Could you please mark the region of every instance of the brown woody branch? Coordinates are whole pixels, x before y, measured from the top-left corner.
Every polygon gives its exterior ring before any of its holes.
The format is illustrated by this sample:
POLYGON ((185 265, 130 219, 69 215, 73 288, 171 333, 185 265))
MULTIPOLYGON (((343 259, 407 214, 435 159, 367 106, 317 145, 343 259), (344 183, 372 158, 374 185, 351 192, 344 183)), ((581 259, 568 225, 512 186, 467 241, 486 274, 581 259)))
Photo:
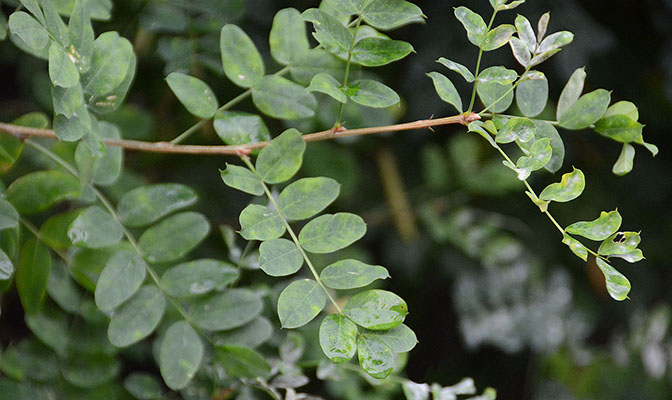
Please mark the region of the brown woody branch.
MULTIPOLYGON (((270 143, 267 141, 244 145, 186 145, 172 144, 168 142, 150 142, 120 139, 103 139, 106 145, 120 147, 129 150, 147 152, 181 154, 212 155, 244 155, 255 149, 262 148, 270 143)), ((334 128, 327 130, 303 135, 304 140, 308 142, 333 139, 350 136, 355 136, 379 133, 412 130, 452 124, 460 124, 465 125, 481 118, 477 113, 471 113, 447 117, 417 121, 386 126, 352 129, 347 129, 343 127, 334 128)), ((43 137, 57 139, 54 131, 49 129, 40 129, 9 124, 0 122, 0 130, 20 138, 31 137, 43 137)))

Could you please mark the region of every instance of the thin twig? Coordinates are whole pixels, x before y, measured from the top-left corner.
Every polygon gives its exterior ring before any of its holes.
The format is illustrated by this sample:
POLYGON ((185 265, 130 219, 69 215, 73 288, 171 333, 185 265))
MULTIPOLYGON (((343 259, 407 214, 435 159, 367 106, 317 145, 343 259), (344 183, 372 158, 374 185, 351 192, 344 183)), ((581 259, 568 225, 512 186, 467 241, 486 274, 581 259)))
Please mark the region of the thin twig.
MULTIPOLYGON (((234 155, 238 156, 247 154, 252 150, 262 148, 268 145, 267 141, 244 145, 180 145, 167 142, 153 142, 119 139, 102 139, 108 145, 136 151, 160 153, 207 155, 234 155)), ((435 126, 454 124, 466 125, 471 122, 481 118, 476 112, 471 114, 459 115, 435 119, 421 120, 405 123, 385 126, 353 129, 340 128, 327 130, 304 135, 303 137, 306 142, 334 139, 342 137, 353 136, 429 128, 435 126)), ((49 129, 40 129, 9 124, 0 122, 0 131, 22 138, 27 137, 42 137, 57 139, 54 131, 49 129)))

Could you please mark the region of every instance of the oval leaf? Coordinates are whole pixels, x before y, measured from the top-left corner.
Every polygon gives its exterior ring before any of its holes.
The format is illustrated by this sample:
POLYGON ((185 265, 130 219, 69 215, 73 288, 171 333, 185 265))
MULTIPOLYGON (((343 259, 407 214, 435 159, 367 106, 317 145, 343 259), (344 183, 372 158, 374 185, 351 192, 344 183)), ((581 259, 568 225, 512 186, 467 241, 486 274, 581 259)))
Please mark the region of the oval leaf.
POLYGON ((29 238, 24 244, 20 254, 18 266, 16 272, 16 286, 20 301, 26 314, 33 314, 38 312, 46 291, 52 263, 51 257, 48 248, 42 243, 33 238, 29 238))
POLYGON ((628 294, 631 288, 631 285, 627 278, 609 264, 600 258, 596 258, 597 265, 605 276, 607 290, 612 298, 618 301, 624 300, 628 298, 628 294))
POLYGON ((467 32, 468 38, 471 43, 479 47, 483 45, 487 31, 487 26, 481 16, 475 13, 466 7, 460 6, 455 9, 454 13, 456 17, 462 24, 467 32))
POLYGON ((457 90, 453 84, 448 78, 441 74, 436 72, 431 72, 427 74, 432 80, 436 91, 440 98, 445 102, 454 106, 456 110, 460 113, 462 112, 462 103, 461 99, 457 90))
POLYGON ((326 214, 318 217, 307 223, 302 229, 299 234, 299 240, 303 248, 308 251, 314 253, 330 253, 346 247, 363 237, 366 231, 366 225, 360 216, 349 213, 338 213, 336 214, 326 214))
POLYGON ((208 221, 202 214, 194 212, 184 212, 170 217, 145 231, 139 239, 138 244, 143 251, 147 260, 153 263, 173 261, 185 255, 194 248, 208 235, 210 228, 208 221))
POLYGON ((68 236, 73 244, 83 247, 94 248, 99 248, 111 246, 119 242, 124 234, 124 230, 122 226, 116 218, 108 212, 97 206, 89 207, 73 221, 68 231, 68 236))
POLYGON ((264 187, 260 178, 254 173, 248 169, 240 166, 233 165, 226 163, 226 170, 220 170, 221 177, 224 183, 228 186, 252 195, 260 196, 264 194, 264 187))
POLYGON ((60 171, 36 171, 22 176, 14 181, 7 189, 7 199, 16 209, 21 214, 34 214, 48 209, 58 202, 79 197, 81 190, 81 185, 78 179, 71 175, 60 171))
POLYGON ((309 218, 322 211, 338 197, 340 189, 340 184, 333 179, 324 177, 316 177, 312 178, 303 178, 287 186, 279 195, 277 201, 278 207, 283 216, 291 220, 299 220, 309 218))
POLYGON ((271 276, 283 276, 290 275, 298 271, 301 267, 303 263, 303 256, 297 245, 293 242, 286 239, 275 239, 264 241, 259 248, 259 267, 267 274, 271 276))
POLYGON ((583 89, 586 76, 585 70, 583 67, 575 70, 569 79, 562 91, 558 101, 556 114, 556 118, 559 119, 563 116, 572 105, 574 105, 579 98, 583 89))
POLYGON ((100 310, 105 312, 113 310, 136 293, 145 279, 147 266, 142 257, 133 252, 123 250, 118 252, 110 259, 101 273, 98 279, 95 291, 95 300, 96 304, 100 310))
POLYGON ((264 66, 262 58, 253 42, 245 32, 236 25, 228 24, 222 27, 220 34, 220 48, 223 68, 226 75, 233 83, 241 87, 248 88, 253 86, 259 82, 264 75, 264 66))
POLYGON ((321 323, 319 331, 319 339, 320 345, 325 355, 334 363, 341 363, 349 361, 354 355, 357 349, 357 326, 343 315, 339 314, 332 314, 326 316, 321 323))
POLYGON ((272 140, 271 143, 260 151, 256 161, 256 172, 264 181, 270 184, 274 184, 283 182, 291 178, 300 168, 306 144, 301 135, 296 129, 288 129, 280 135, 272 140))
POLYGON ((370 340, 375 338, 375 340, 385 343, 394 353, 408 352, 412 350, 418 342, 415 333, 409 327, 404 324, 402 324, 388 330, 381 331, 367 330, 362 333, 363 336, 370 340))
POLYGON ((568 202, 580 196, 585 187, 585 177, 581 170, 574 168, 573 172, 564 174, 563 175, 560 182, 551 184, 542 191, 539 197, 540 199, 545 201, 568 202))
POLYGON ((166 77, 166 81, 173 92, 190 113, 201 118, 209 118, 213 117, 218 107, 218 103, 214 94, 208 85, 199 79, 191 76, 176 72, 173 72, 166 77))
POLYGON ((128 40, 122 37, 121 38, 117 32, 112 31, 101 34, 95 41, 93 53, 90 67, 86 73, 82 75, 81 80, 84 92, 91 96, 104 96, 121 85, 126 77, 130 66, 134 63, 133 59, 134 57, 132 45, 128 40))
POLYGON ((127 302, 123 305, 113 314, 108 327, 108 337, 111 343, 117 347, 126 347, 143 339, 152 333, 162 319, 165 308, 165 297, 156 286, 150 285, 142 288, 127 302))
POLYGON ((283 218, 279 215, 277 211, 257 204, 250 204, 242 211, 239 217, 241 228, 240 235, 247 240, 269 240, 278 238, 284 234, 286 228, 283 218))
POLYGON ((173 390, 179 390, 187 386, 195 375, 199 368, 204 351, 204 347, 196 331, 185 321, 179 321, 172 324, 163 337, 161 344, 159 355, 159 365, 161 374, 167 386, 173 390))
POLYGON ((270 134, 262 118, 257 115, 243 112, 231 111, 218 111, 215 115, 213 125, 216 132, 220 139, 225 143, 231 145, 236 145, 254 143, 270 140, 270 134))
POLYGON ((404 58, 414 51, 413 45, 407 42, 378 37, 367 37, 357 42, 353 48, 351 54, 351 61, 362 66, 373 67, 386 65, 404 58))
POLYGON ((270 75, 264 77, 259 83, 252 87, 252 98, 255 105, 260 111, 274 118, 292 120, 312 117, 315 113, 317 107, 317 103, 313 95, 307 92, 305 88, 293 82, 279 76, 270 75))
POLYGON ((262 355, 251 349, 245 347, 233 346, 216 346, 214 356, 215 362, 223 367, 227 374, 233 377, 253 379, 260 377, 267 377, 271 371, 271 367, 262 355))
POLYGON ((261 313, 263 307, 263 303, 258 294, 246 289, 230 289, 223 293, 214 295, 206 298, 192 305, 189 311, 193 323, 200 328, 211 331, 223 330, 227 330, 239 327, 251 321, 261 313))
POLYGON ((400 99, 398 95, 394 90, 383 84, 373 80, 364 79, 355 81, 349 86, 349 90, 353 92, 349 97, 358 104, 374 108, 383 108, 390 107, 400 102, 400 99))
POLYGON ((544 74, 537 71, 532 71, 523 76, 516 89, 516 102, 522 114, 527 117, 533 117, 539 115, 544 109, 548 100, 548 81, 544 74), (526 77, 534 77, 527 80, 526 77))
POLYGON ((423 21, 424 16, 421 9, 417 6, 407 1, 401 0, 372 0, 367 3, 361 2, 366 4, 361 14, 362 18, 371 26, 384 30, 394 29, 413 22, 419 22, 423 21))
POLYGON ((394 353, 387 344, 375 337, 371 338, 363 336, 359 336, 357 340, 358 355, 360 366, 367 374, 377 379, 383 379, 390 375, 394 368, 394 353))
POLYGON ((210 292, 214 290, 222 290, 239 278, 239 271, 231 265, 227 263, 212 259, 201 259, 180 264, 171 268, 162 275, 161 279, 161 283, 164 289, 169 296, 179 298, 202 295, 210 292))
POLYGON ((578 130, 586 128, 598 121, 605 113, 611 99, 610 93, 603 89, 598 89, 580 97, 559 119, 559 126, 568 129, 578 130))
POLYGON ((180 184, 155 184, 134 189, 124 195, 119 202, 117 209, 120 220, 124 225, 131 227, 140 227, 148 225, 173 212, 187 207, 193 205, 197 200, 197 194, 190 188, 180 184))
POLYGON ((640 234, 636 232, 616 232, 602 242, 598 250, 598 254, 608 256, 629 254, 637 248, 641 240, 640 234))
POLYGON ((565 230, 567 233, 579 235, 595 241, 601 241, 606 239, 618 230, 623 220, 617 210, 609 212, 601 212, 599 218, 592 221, 583 221, 574 223, 568 226, 565 230))
POLYGON ((308 50, 310 46, 307 38, 305 24, 299 12, 293 8, 288 8, 278 11, 274 17, 269 37, 269 44, 272 57, 281 64, 288 65, 295 59, 308 50))
POLYGON ((278 299, 277 310, 280 321, 283 328, 297 328, 306 324, 316 317, 326 305, 326 296, 324 291, 316 281, 307 279, 292 282, 282 291, 278 299))
POLYGON ((354 322, 359 325, 368 329, 377 330, 386 330, 399 325, 403 322, 408 312, 408 307, 404 300, 392 292, 374 289, 359 293, 349 299, 343 310, 345 314, 354 322))
POLYGON ((350 289, 363 287, 378 279, 386 279, 390 277, 386 268, 378 265, 371 265, 352 259, 346 259, 331 264, 321 271, 320 277, 326 286, 335 289, 350 289))

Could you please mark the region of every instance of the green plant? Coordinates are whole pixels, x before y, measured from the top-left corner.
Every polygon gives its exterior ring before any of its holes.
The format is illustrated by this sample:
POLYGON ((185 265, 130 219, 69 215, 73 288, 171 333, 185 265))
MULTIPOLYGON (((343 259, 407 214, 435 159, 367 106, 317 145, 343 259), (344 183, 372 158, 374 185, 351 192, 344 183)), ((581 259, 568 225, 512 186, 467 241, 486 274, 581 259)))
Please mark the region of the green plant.
MULTIPOLYGON (((308 381, 303 369, 318 366, 317 377, 330 378, 344 374, 365 375, 393 384, 401 382, 407 398, 448 398, 476 392, 469 380, 455 388, 413 383, 397 375, 417 340, 411 328, 403 324, 409 308, 401 297, 384 289, 360 289, 389 276, 388 269, 339 254, 334 260, 325 256, 346 248, 363 237, 367 226, 359 215, 345 212, 319 215, 339 196, 340 183, 328 177, 303 177, 283 187, 301 168, 306 142, 459 123, 486 139, 525 186, 527 195, 563 234, 563 242, 584 262, 592 254, 605 276, 610 296, 623 301, 630 290, 630 282, 610 265, 611 256, 633 262, 643 259, 638 232, 618 232, 622 219, 617 210, 602 213, 598 219, 562 227, 547 209, 552 201, 565 202, 578 198, 585 186, 584 174, 577 168, 537 194, 527 180, 533 172, 544 169, 554 173, 563 168, 564 146, 556 127, 572 130, 589 128, 624 145, 613 172, 621 175, 631 171, 635 142, 656 154, 658 149, 644 141, 636 107, 627 101, 610 105, 610 92, 600 89, 581 96, 585 74, 581 68, 574 73, 560 96, 555 119, 539 119, 548 101, 548 82, 543 73, 533 69, 573 40, 569 31, 545 35, 550 15, 541 17, 536 34, 526 18, 518 15, 513 23, 492 27, 497 13, 519 7, 524 1, 490 0, 493 11, 489 23, 464 6, 454 11, 478 51, 475 71, 443 57, 437 61, 474 85, 466 109, 451 79, 437 72, 428 73, 440 98, 456 108, 458 115, 395 125, 375 126, 364 117, 364 128, 349 129, 345 126, 372 108, 386 109, 402 101, 393 89, 375 79, 370 70, 404 58, 414 51, 410 43, 389 38, 389 31, 425 18, 419 7, 402 0, 323 0, 319 9, 283 9, 276 14, 269 35, 270 54, 281 68, 272 73, 251 38, 235 24, 217 28, 223 74, 243 91, 222 105, 206 82, 181 72, 170 72, 165 80, 176 97, 198 121, 168 143, 122 139, 119 128, 103 116, 120 108, 135 76, 137 60, 130 42, 112 30, 95 37, 91 18, 108 18, 111 3, 76 0, 73 5, 59 2, 24 0, 7 21, 13 43, 24 51, 48 61, 54 119, 34 112, 2 125, 0 165, 5 172, 18 163, 16 177, 3 193, 0 251, 3 290, 15 285, 29 327, 35 336, 5 350, 0 366, 5 374, 22 384, 4 379, 3 384, 29 398, 42 389, 69 398, 89 396, 88 388, 108 397, 123 397, 121 386, 103 387, 120 374, 119 349, 137 346, 154 353, 164 384, 190 399, 230 391, 245 399, 255 387, 278 399, 281 388, 289 395, 308 381), (185 261, 185 257, 208 237, 212 225, 202 213, 184 210, 197 202, 196 191, 182 184, 139 185, 128 192, 119 183, 124 170, 122 149, 162 153, 238 155, 244 166, 229 164, 220 174, 225 185, 257 197, 240 212, 238 234, 248 242, 240 249, 233 228, 221 227, 230 262, 207 258, 185 261), (302 364, 304 336, 290 333, 282 340, 263 313, 271 302, 283 329, 301 328, 328 308, 316 334, 309 334, 332 363, 302 364), (499 65, 481 69, 482 55, 509 44, 523 73, 499 65), (231 110, 248 97, 265 116, 286 121, 289 128, 272 138, 261 115, 231 110), (245 279, 246 271, 257 267, 272 277, 307 276, 276 288, 245 279), (225 146, 180 144, 209 122, 225 146), (328 119, 332 128, 306 135, 320 119, 328 119), (574 235, 601 242, 598 251, 589 250, 574 235), (269 340, 278 357, 254 349, 269 340), (305 30, 310 22, 317 45, 313 47, 305 30), (520 116, 505 114, 515 99, 520 116), (477 95, 485 108, 474 113, 477 95), (357 354, 359 368, 346 363, 357 354), (59 13, 69 18, 66 26, 59 13)), ((139 399, 160 396, 163 388, 153 375, 138 372, 125 376, 124 388, 139 399)), ((480 398, 495 398, 490 388, 480 398)))

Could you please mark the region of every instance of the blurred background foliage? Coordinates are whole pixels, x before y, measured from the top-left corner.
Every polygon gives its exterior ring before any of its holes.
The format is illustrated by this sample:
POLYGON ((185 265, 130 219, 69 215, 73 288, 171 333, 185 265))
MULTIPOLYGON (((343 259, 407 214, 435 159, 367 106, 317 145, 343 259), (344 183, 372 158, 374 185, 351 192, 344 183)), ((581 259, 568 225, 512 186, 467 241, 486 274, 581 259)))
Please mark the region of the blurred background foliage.
MULTIPOLYGON (((530 0, 517 11, 534 21, 548 9, 552 15, 550 31, 565 29, 575 33, 575 42, 540 68, 550 80, 551 98, 556 98, 574 68, 587 67, 586 92, 601 87, 613 90, 612 99, 637 103, 648 140, 662 149, 656 160, 639 151, 633 172, 621 178, 611 174, 611 165, 620 152, 620 145, 593 135, 565 131, 566 165, 580 165, 589 183, 581 199, 555 211, 561 224, 590 219, 600 211, 620 208, 627 228, 642 232, 646 262, 622 267, 633 287, 628 302, 615 302, 607 296, 600 272, 593 263, 583 264, 562 245, 556 231, 526 198, 518 181, 484 142, 457 126, 308 145, 302 176, 330 175, 343 185, 336 208, 359 213, 367 222, 370 232, 354 249, 363 260, 385 265, 394 278, 384 283, 407 300, 411 312, 406 320, 421 341, 410 354, 405 372, 412 381, 452 384, 469 375, 480 385, 496 387, 500 399, 672 399, 672 276, 667 251, 672 237, 670 131, 672 127, 672 0, 625 1, 587 0, 530 0)), ((176 70, 197 76, 210 84, 219 99, 231 99, 241 92, 223 77, 219 55, 219 30, 224 23, 237 23, 251 36, 269 65, 274 65, 266 43, 274 12, 289 6, 301 9, 318 6, 318 1, 242 0, 116 1, 110 18, 102 9, 102 20, 95 23, 96 33, 114 29, 131 41, 138 56, 138 72, 125 106, 104 118, 119 124, 124 138, 156 141, 172 139, 195 121, 176 100, 163 78, 176 70)), ((387 110, 345 110, 347 128, 445 116, 453 112, 439 99, 425 73, 438 68, 434 61, 443 55, 472 67, 476 57, 452 11, 461 4, 487 15, 488 1, 425 0, 416 2, 428 17, 426 24, 405 26, 396 37, 411 42, 418 53, 376 72, 403 96, 402 106, 387 110)), ((208 216, 213 226, 226 225, 238 229, 237 216, 249 198, 222 186, 218 171, 229 159, 223 157, 144 154, 127 152, 124 177, 107 191, 116 201, 125 192, 144 183, 182 182, 196 189, 200 196, 199 210, 208 216)), ((7 40, 0 43, 0 120, 9 121, 29 111, 51 111, 50 84, 45 62, 21 52, 7 40)), ((0 342, 3 348, 29 334, 17 297, 5 296, 0 317, 0 342)), ((329 384, 321 388, 316 380, 307 391, 328 397, 389 398, 401 392, 363 389, 354 384, 329 384)), ((318 111, 319 117, 295 124, 304 132, 330 128, 336 111, 327 107, 318 111)), ((223 239, 214 233, 197 252, 204 257, 227 258, 223 239)), ((516 68, 508 47, 485 55, 484 65, 500 64, 516 68)), ((206 126, 188 142, 218 144, 215 132, 206 126)), ((274 136, 285 128, 279 121, 266 120, 274 136)), ((551 175, 532 178, 538 188, 552 181, 551 175)), ((11 0, 0 2, 5 15, 15 9, 11 0)), ((2 179, 7 183, 22 171, 12 171, 2 179)), ((237 109, 254 111, 249 99, 237 109)), ((466 97, 468 87, 457 81, 458 89, 466 97)), ((505 13, 497 21, 512 20, 515 14, 505 13)), ((259 282, 261 273, 246 278, 259 282)))

